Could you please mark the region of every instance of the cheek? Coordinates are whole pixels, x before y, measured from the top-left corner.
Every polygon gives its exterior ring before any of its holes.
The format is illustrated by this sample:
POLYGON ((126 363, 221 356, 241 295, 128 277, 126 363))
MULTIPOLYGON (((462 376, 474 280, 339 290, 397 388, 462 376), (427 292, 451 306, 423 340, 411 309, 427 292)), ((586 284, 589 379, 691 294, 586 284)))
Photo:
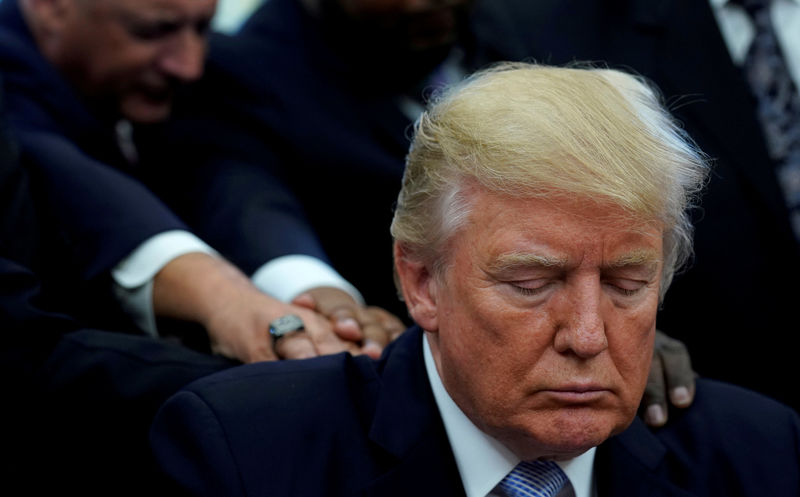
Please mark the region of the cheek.
POLYGON ((134 39, 125 33, 115 32, 113 36, 109 34, 108 41, 102 48, 98 48, 96 59, 102 62, 104 72, 108 79, 116 79, 120 84, 133 79, 145 72, 151 67, 155 67, 159 54, 162 49, 159 43, 151 41, 147 42, 134 39))
POLYGON ((439 333, 444 368, 449 372, 459 371, 449 375, 449 384, 461 394, 460 405, 471 404, 472 418, 492 419, 503 411, 502 406, 516 405, 526 397, 526 386, 530 386, 530 377, 548 344, 548 335, 542 331, 538 313, 519 311, 494 300, 491 292, 476 291, 443 303, 439 333))
POLYGON ((614 341, 609 336, 609 347, 612 352, 612 357, 624 385, 624 394, 625 402, 637 407, 645 388, 652 360, 652 353, 655 334, 655 323, 642 325, 637 332, 632 332, 619 337, 614 337, 614 341))
POLYGON ((437 302, 439 311, 439 325, 438 338, 440 345, 443 374, 448 378, 448 389, 453 388, 462 399, 470 398, 484 398, 507 377, 507 373, 501 370, 506 361, 499 361, 498 357, 503 357, 503 340, 498 331, 503 328, 495 313, 486 308, 486 302, 480 298, 480 292, 459 293, 456 286, 451 286, 449 292, 437 302))

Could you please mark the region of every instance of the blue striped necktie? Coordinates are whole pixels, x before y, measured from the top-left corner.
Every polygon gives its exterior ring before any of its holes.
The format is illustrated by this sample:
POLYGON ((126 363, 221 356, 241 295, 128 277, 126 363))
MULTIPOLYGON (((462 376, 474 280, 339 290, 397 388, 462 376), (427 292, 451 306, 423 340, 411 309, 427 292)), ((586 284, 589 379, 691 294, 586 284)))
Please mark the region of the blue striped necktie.
POLYGON ((496 486, 508 497, 555 497, 568 481, 567 477, 557 464, 551 461, 522 461, 496 486))
POLYGON ((800 98, 781 50, 771 22, 770 0, 738 0, 752 20, 755 28, 755 36, 746 57, 744 66, 746 75, 758 103, 758 112, 770 155, 777 165, 777 176, 784 193, 786 203, 792 215, 792 224, 796 235, 800 240, 800 98))

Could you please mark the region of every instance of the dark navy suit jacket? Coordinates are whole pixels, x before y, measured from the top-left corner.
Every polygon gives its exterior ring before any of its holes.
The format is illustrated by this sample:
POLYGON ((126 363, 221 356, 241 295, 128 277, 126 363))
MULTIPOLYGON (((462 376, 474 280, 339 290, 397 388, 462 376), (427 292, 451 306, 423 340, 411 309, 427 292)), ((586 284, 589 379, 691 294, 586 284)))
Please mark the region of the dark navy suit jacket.
POLYGON ((0 470, 0 477, 12 488, 24 488, 33 495, 69 491, 90 495, 141 495, 149 491, 153 474, 146 436, 153 415, 164 400, 190 381, 233 365, 233 361, 192 351, 184 347, 151 338, 125 333, 87 328, 86 323, 65 312, 65 302, 53 307, 60 297, 42 288, 41 281, 46 278, 20 262, 38 250, 37 220, 24 169, 18 163, 18 148, 10 138, 0 114, 0 244, 0 387, 6 400, 0 414, 0 423, 7 428, 3 443, 9 457, 0 470))
MULTIPOLYGON (((212 41, 207 78, 187 100, 178 134, 198 152, 190 167, 209 167, 196 177, 200 184, 183 203, 194 226, 236 263, 251 271, 273 256, 299 252, 325 258, 366 295, 368 301, 405 316, 405 308, 397 301, 391 277, 391 243, 388 228, 403 169, 411 122, 397 106, 398 95, 417 91, 403 77, 404 63, 371 50, 369 39, 352 40, 314 20, 293 0, 271 0, 262 6, 235 37, 219 37, 212 41), (349 50, 360 41, 359 52, 349 50)), ((757 389, 800 409, 800 390, 786 380, 794 351, 781 345, 785 335, 798 327, 796 308, 800 293, 800 255, 756 118, 754 105, 740 72, 730 60, 707 2, 699 0, 478 0, 463 42, 467 69, 475 69, 493 61, 530 59, 553 64, 588 60, 637 71, 655 82, 690 135, 712 159, 713 172, 700 209, 693 213, 696 227, 696 256, 689 272, 676 278, 659 318, 659 328, 687 343, 697 370, 702 374, 757 389)))
POLYGON ((9 457, 0 470, 0 477, 12 488, 24 488, 31 494, 48 495, 64 491, 88 496, 113 494, 137 496, 149 493, 156 475, 146 440, 150 423, 158 407, 172 394, 191 381, 234 365, 228 359, 192 351, 184 347, 148 337, 88 328, 71 316, 42 308, 43 294, 36 275, 13 261, 0 257, 0 386, 6 399, 0 417, 0 422, 7 428, 2 443, 9 457))
MULTIPOLYGON (((195 496, 417 496, 457 496, 465 494, 424 367, 421 330, 413 327, 397 340, 378 361, 343 354, 310 360, 250 365, 231 369, 194 383, 169 400, 159 412, 151 433, 151 442, 161 467, 184 492, 195 496)), ((687 411, 673 411, 669 426, 651 433, 637 418, 627 430, 599 446, 594 470, 600 496, 796 496, 800 491, 800 419, 792 410, 757 394, 724 384, 700 379, 697 400, 687 411)))
POLYGON ((155 234, 172 229, 186 229, 186 225, 135 177, 136 171, 128 166, 118 149, 112 121, 105 121, 87 107, 75 91, 41 55, 22 17, 16 1, 0 2, 0 70, 4 83, 6 116, 18 143, 19 159, 29 176, 31 196, 37 212, 38 232, 42 235, 37 251, 15 249, 12 258, 46 276, 41 283, 59 295, 52 303, 101 325, 119 327, 127 325, 111 301, 109 270, 140 244, 155 234))
POLYGON ((64 491, 89 495, 144 495, 152 486, 152 463, 146 438, 153 415, 166 398, 190 381, 235 364, 227 359, 195 352, 179 345, 124 332, 131 331, 110 297, 109 269, 149 235, 184 225, 132 177, 112 167, 116 152, 114 141, 36 50, 14 0, 0 2, 0 79, 5 92, 0 91, 0 387, 6 400, 0 414, 0 423, 7 428, 3 443, 10 460, 0 468, 0 476, 9 488, 25 488, 28 493, 44 495, 64 491))

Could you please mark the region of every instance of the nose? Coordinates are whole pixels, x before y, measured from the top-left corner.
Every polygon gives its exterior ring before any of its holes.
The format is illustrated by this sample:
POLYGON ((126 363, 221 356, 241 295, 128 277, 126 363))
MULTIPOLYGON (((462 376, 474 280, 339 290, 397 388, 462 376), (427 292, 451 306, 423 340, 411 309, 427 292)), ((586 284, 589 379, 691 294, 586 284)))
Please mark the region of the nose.
POLYGON ((176 34, 162 54, 160 65, 162 71, 171 77, 184 82, 189 82, 199 79, 203 72, 207 43, 206 37, 195 30, 187 27, 176 34))
POLYGON ((596 356, 608 348, 608 343, 604 321, 601 310, 602 289, 599 281, 589 281, 574 285, 572 289, 561 296, 561 301, 556 304, 557 319, 554 347, 557 352, 565 354, 571 353, 583 359, 587 359, 596 356))

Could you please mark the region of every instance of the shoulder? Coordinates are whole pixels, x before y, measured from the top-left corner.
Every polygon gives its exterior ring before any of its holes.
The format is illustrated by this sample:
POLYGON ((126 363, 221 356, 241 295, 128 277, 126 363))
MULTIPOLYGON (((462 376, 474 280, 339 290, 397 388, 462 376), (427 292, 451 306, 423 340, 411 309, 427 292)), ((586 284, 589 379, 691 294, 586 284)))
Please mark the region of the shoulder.
POLYGON ((798 414, 787 406, 762 394, 734 385, 713 380, 701 379, 697 383, 697 393, 695 403, 688 410, 678 410, 673 413, 675 420, 675 428, 690 426, 698 426, 721 435, 726 430, 740 429, 729 433, 736 433, 740 436, 746 436, 752 432, 764 437, 770 433, 788 434, 797 432, 798 414))
POLYGON ((245 414, 259 422, 265 420, 264 415, 255 415, 259 411, 266 411, 270 417, 293 419, 293 425, 299 421, 298 417, 321 415, 330 416, 337 406, 343 407, 354 393, 367 389, 379 380, 372 361, 365 357, 354 357, 343 353, 311 359, 258 363, 235 367, 202 379, 187 386, 184 392, 198 398, 223 415, 241 417, 245 414))
POLYGON ((374 409, 374 390, 379 379, 375 374, 374 362, 368 358, 340 354, 312 359, 252 364, 233 368, 194 382, 166 402, 157 415, 151 430, 150 439, 155 455, 164 471, 185 488, 201 488, 198 495, 234 495, 238 489, 249 489, 260 495, 324 495, 331 478, 344 478, 344 487, 354 485, 371 464, 371 450, 368 436, 369 420, 374 409), (297 467, 310 468, 303 477, 297 476, 297 467), (265 463, 270 469, 265 476, 265 463))
POLYGON ((800 477, 797 470, 800 465, 800 419, 794 410, 761 394, 732 385, 710 380, 698 380, 696 402, 688 409, 671 413, 670 423, 655 433, 670 454, 668 459, 673 466, 688 468, 687 474, 694 475, 698 485, 722 488, 729 487, 732 495, 766 495, 793 495, 789 489, 800 490, 800 477))
POLYGON ((788 407, 757 393, 735 386, 701 378, 697 383, 697 394, 694 402, 689 408, 672 410, 667 425, 660 429, 650 430, 637 418, 628 430, 613 438, 598 451, 599 484, 608 495, 633 495, 631 488, 651 489, 640 495, 652 495, 652 488, 682 489, 699 496, 747 497, 764 495, 793 497, 800 494, 800 424, 797 413, 788 407))

